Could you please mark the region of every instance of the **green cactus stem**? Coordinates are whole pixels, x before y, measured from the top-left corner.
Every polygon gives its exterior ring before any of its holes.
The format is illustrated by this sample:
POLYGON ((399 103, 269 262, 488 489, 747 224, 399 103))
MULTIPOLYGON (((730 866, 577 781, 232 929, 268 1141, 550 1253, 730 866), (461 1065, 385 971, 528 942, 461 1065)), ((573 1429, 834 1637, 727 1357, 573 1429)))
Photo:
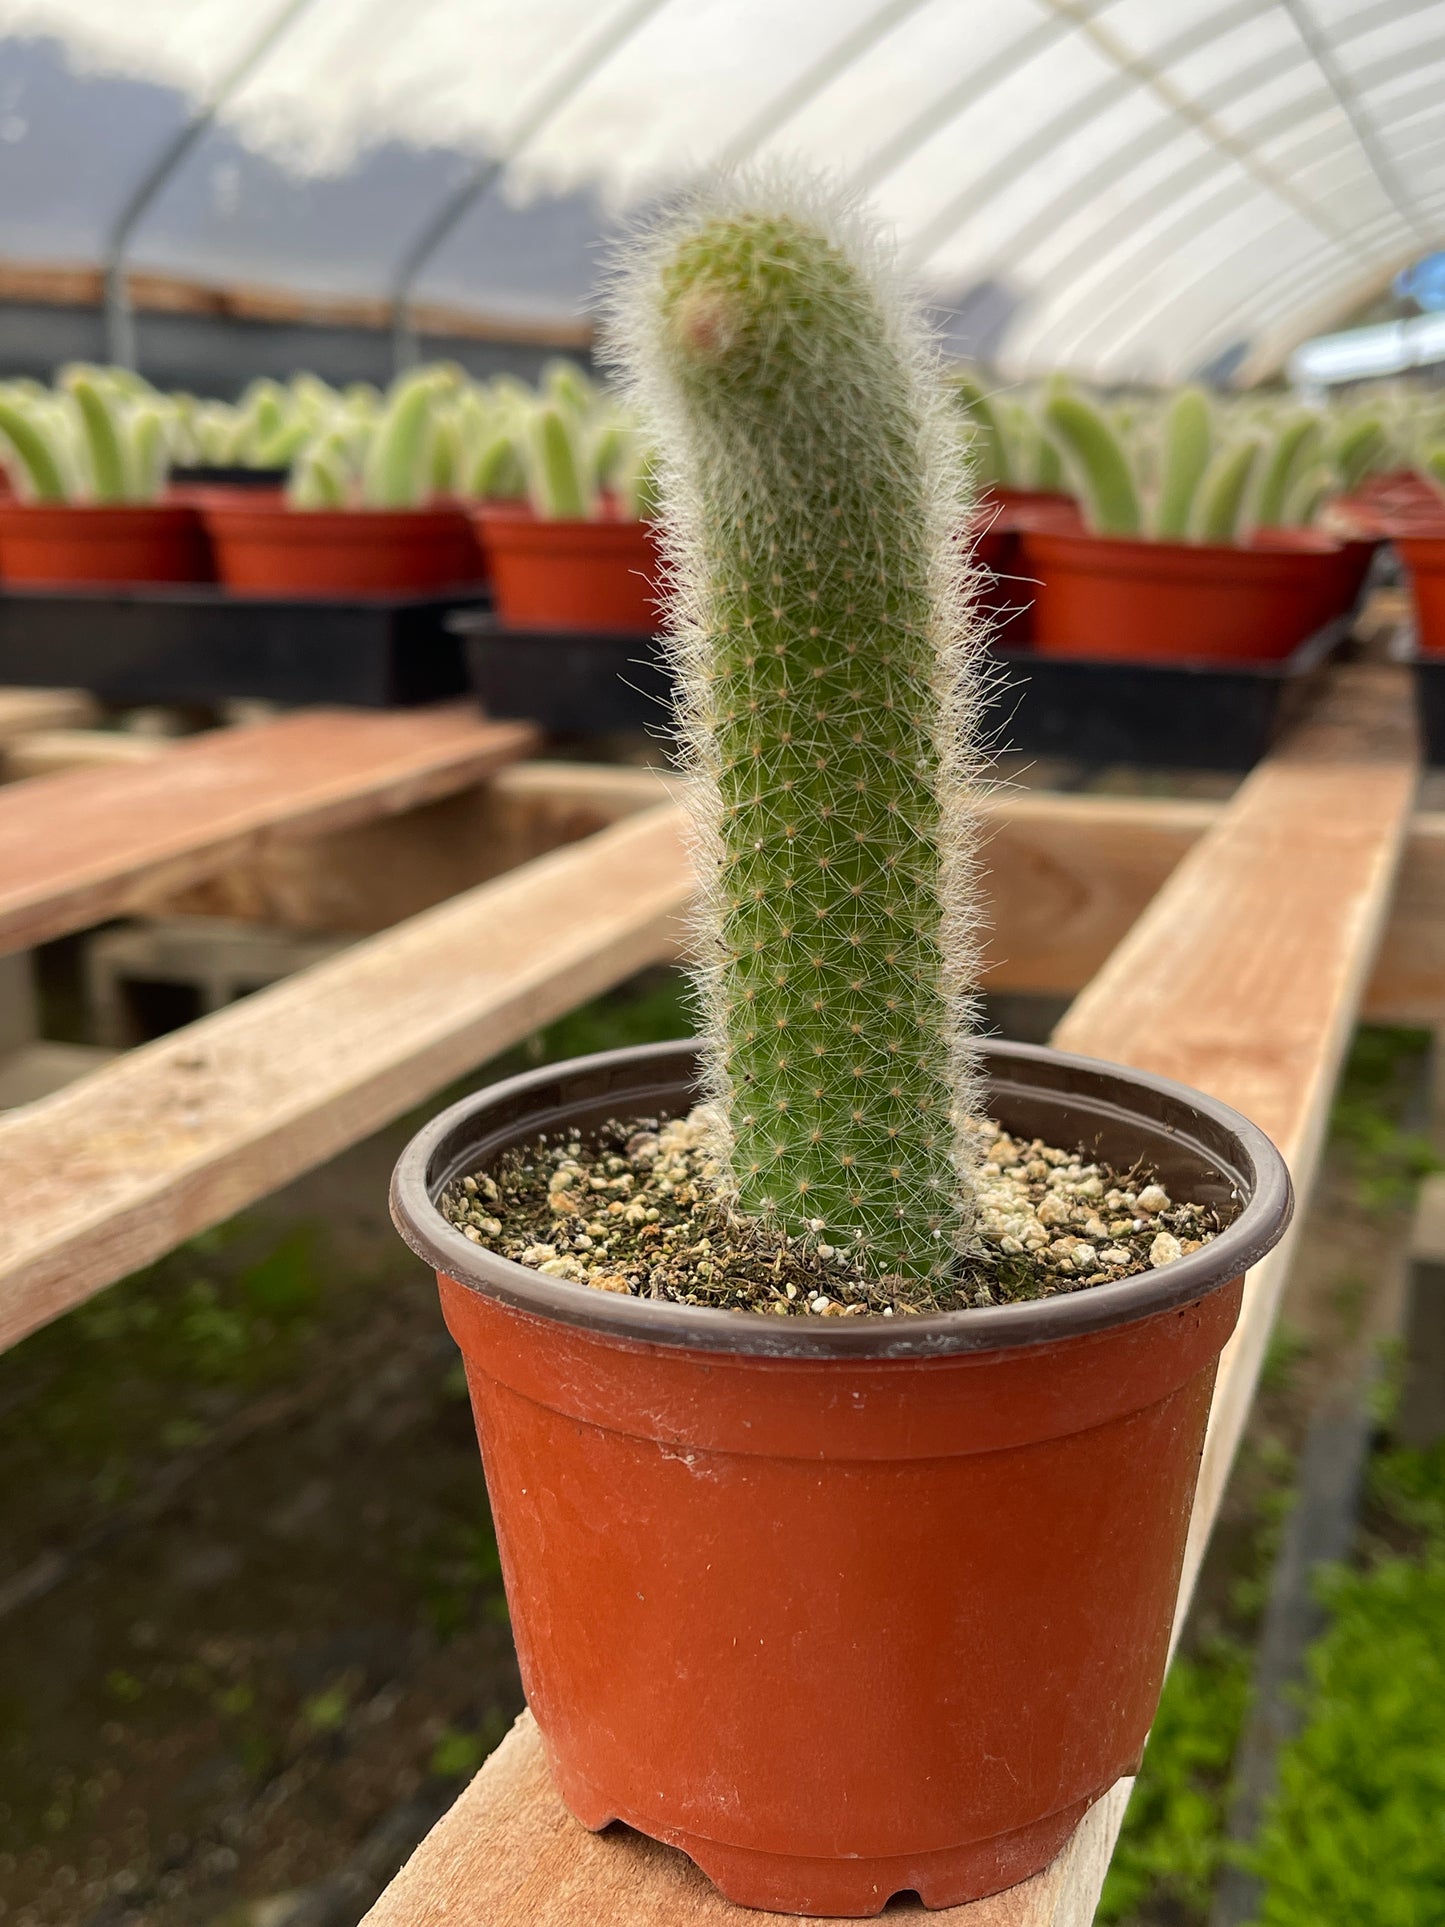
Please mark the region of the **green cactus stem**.
POLYGON ((13 452, 12 470, 18 487, 27 498, 42 502, 60 502, 67 498, 68 491, 61 459, 54 441, 33 407, 6 394, 0 396, 0 435, 13 452))
POLYGON ((286 491, 288 504, 298 510, 318 510, 339 509, 348 506, 350 490, 345 433, 335 428, 315 435, 298 454, 293 464, 286 491))
POLYGON ((362 495, 365 505, 382 510, 419 507, 430 493, 432 443, 435 430, 434 414, 439 390, 446 378, 427 368, 397 383, 371 437, 362 472, 362 495))
POLYGON ((971 431, 970 450, 975 477, 980 485, 1009 485, 1014 479, 1011 470, 1010 451, 1001 420, 980 378, 967 371, 954 373, 952 386, 954 397, 969 422, 971 431))
POLYGON ((1180 541, 1187 537, 1191 509, 1210 460, 1214 424, 1208 398, 1197 386, 1181 389, 1171 403, 1165 419, 1160 487, 1153 528, 1161 539, 1180 541))
POLYGON ((535 407, 528 421, 523 443, 523 455, 529 499, 535 515, 548 520, 590 520, 596 506, 586 442, 586 430, 563 404, 546 401, 535 407))
POLYGON ((478 444, 466 482, 465 493, 484 500, 523 500, 527 495, 526 476, 515 433, 509 425, 503 423, 492 428, 478 444))
POLYGON ((166 418, 162 408, 153 402, 143 400, 132 407, 125 429, 124 441, 127 499, 134 502, 155 502, 164 488, 170 460, 166 418))
POLYGON ((1205 544, 1229 545, 1238 543, 1242 538, 1250 486, 1263 453, 1263 441, 1257 436, 1249 436, 1222 450, 1214 457, 1201 480, 1191 517, 1190 534, 1193 540, 1205 544))
POLYGON ((880 244, 853 214, 820 216, 821 190, 806 207, 765 190, 694 203, 638 259, 619 298, 616 341, 662 461, 676 651, 693 773, 704 902, 699 928, 709 1087, 723 1119, 719 1155, 738 1210, 794 1234, 848 1247, 869 1270, 944 1284, 974 1219, 972 1167, 963 1120, 978 1100, 971 1022, 978 761, 974 733, 982 643, 969 615, 955 538, 968 509, 952 405, 919 324, 893 291, 880 244))
POLYGON ((1137 536, 1144 532, 1143 508, 1127 448, 1100 409, 1076 394, 1055 394, 1044 404, 1043 423, 1057 442, 1067 467, 1074 473, 1090 526, 1099 534, 1137 536))
POLYGON ((1333 439, 1329 453, 1342 490, 1348 493, 1382 465, 1389 448, 1389 437, 1383 421, 1372 413, 1342 423, 1333 439))
POLYGON ((1262 464, 1254 506, 1254 519, 1260 527, 1283 526, 1292 488, 1304 473, 1314 468, 1323 440, 1323 428, 1318 415, 1303 409, 1285 420, 1279 427, 1262 464))
POLYGON ((130 495, 118 408, 101 382, 89 370, 67 370, 65 385, 76 405, 86 453, 90 484, 89 495, 96 503, 124 503, 130 495))
POLYGON ((1334 492, 1334 478, 1328 467, 1318 464, 1298 475, 1292 482, 1282 505, 1278 526, 1285 528, 1303 528, 1311 525, 1321 509, 1334 492))

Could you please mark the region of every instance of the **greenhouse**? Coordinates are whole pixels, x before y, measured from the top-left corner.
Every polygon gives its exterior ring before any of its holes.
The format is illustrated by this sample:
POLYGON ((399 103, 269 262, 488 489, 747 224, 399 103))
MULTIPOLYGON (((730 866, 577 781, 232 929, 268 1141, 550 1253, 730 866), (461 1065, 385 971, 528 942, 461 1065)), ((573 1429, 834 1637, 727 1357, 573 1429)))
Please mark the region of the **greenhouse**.
POLYGON ((910 1916, 979 1927, 1434 1927, 1445 1919, 1445 142, 1445 6, 1432 0, 609 0, 0 0, 0 1570, 0 1927, 695 1927, 910 1916))

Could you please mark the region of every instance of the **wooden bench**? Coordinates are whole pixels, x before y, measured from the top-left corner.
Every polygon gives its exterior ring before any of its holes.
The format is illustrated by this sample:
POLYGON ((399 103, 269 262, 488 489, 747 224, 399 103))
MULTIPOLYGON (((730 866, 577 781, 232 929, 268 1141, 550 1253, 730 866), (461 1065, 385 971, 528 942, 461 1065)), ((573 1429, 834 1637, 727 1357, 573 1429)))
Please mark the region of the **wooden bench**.
POLYGON ((68 770, 0 788, 0 951, 22 948, 131 910, 145 891, 176 888, 240 860, 270 839, 318 833, 409 808, 472 784, 535 747, 536 733, 526 724, 489 722, 464 705, 408 712, 302 711, 256 727, 201 733, 159 757, 68 770))

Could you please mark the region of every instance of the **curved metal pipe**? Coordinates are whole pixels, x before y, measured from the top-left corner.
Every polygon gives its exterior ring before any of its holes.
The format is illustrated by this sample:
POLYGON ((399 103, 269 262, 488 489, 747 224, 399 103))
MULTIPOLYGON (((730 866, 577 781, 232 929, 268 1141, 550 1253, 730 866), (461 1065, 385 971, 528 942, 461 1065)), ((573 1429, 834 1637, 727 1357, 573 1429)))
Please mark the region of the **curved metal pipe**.
POLYGON ((1425 231, 1419 208, 1400 175, 1360 97, 1360 91, 1340 66, 1332 43, 1309 9, 1306 0, 1282 0, 1301 38, 1325 78, 1385 194, 1405 221, 1423 240, 1425 231))
POLYGON ((723 148, 714 165, 724 172, 741 164, 829 85, 904 20, 921 9, 928 0, 886 0, 884 4, 865 19, 753 117, 723 148))
POLYGON ((645 22, 665 6, 668 0, 631 0, 601 32, 583 46, 521 116, 498 153, 480 160, 448 197, 399 260, 390 288, 394 365, 398 373, 415 361, 416 344, 410 321, 410 296, 421 271, 471 208, 606 62, 645 22))
MULTIPOLYGON (((1084 289, 1103 276, 1123 284, 1122 291, 1101 308, 1096 306, 1081 330, 1061 338, 1056 351, 1062 360, 1086 350, 1090 342, 1116 325, 1116 317, 1130 307, 1134 297, 1130 282, 1130 264, 1141 255, 1177 251, 1181 244, 1206 230, 1230 212, 1233 207, 1252 198, 1246 185, 1234 183, 1185 213, 1167 228, 1150 233, 1139 233, 1117 253, 1115 262, 1096 261, 1094 272, 1079 289, 1071 288, 1071 306, 1083 305, 1084 289)), ((1278 128, 1290 125, 1299 119, 1299 103, 1271 115, 1272 127, 1262 123, 1250 132, 1265 139, 1278 128)), ((1130 340, 1176 301, 1174 292, 1167 301, 1148 310, 1129 330, 1130 340)), ((1372 79, 1387 79, 1404 70, 1392 60, 1387 73, 1382 67, 1372 70, 1372 79)), ((1067 324, 1067 309, 1050 325, 1049 334, 1055 334, 1061 322, 1067 324)), ((1421 93, 1438 99, 1438 83, 1431 83, 1421 93)), ((1191 290, 1209 276, 1206 272, 1187 284, 1191 290)), ((1388 219, 1399 219, 1392 211, 1388 219)))
MULTIPOLYGON (((971 182, 924 224, 907 247, 907 258, 920 264, 973 215, 980 202, 1030 164, 1043 158, 1069 133, 1093 119, 1116 98, 1140 88, 1148 88, 1183 123, 1256 177, 1264 187, 1295 205, 1302 218, 1349 246, 1348 236, 1328 208, 1314 205, 1297 194, 1292 182, 1255 151, 1248 142, 1215 121, 1207 109, 1179 89, 1164 72, 1164 51, 1150 58, 1136 54, 1097 23, 1085 23, 1084 32, 1117 69, 1115 74, 1013 150, 981 182, 971 182)), ((1047 0, 1055 8, 1065 0, 1047 0)))
MULTIPOLYGON (((1055 352, 1063 358, 1080 350, 1099 332, 1114 327, 1114 316, 1133 301, 1131 266, 1139 256, 1173 249, 1212 223, 1217 213, 1251 197, 1231 187, 1190 209, 1169 226, 1149 232, 1144 225, 1145 203, 1129 212, 1129 234, 1120 246, 1100 252, 1105 237, 1123 225, 1123 215, 1095 232, 1072 252, 1056 272, 1065 280, 1068 266, 1089 257, 1090 269, 1083 277, 1083 288, 1101 279, 1123 282, 1123 292, 1100 308, 1096 307, 1081 329, 1061 340, 1055 352)), ((1249 138, 1268 142, 1300 120, 1300 102, 1293 102, 1247 127, 1249 138)), ((1224 169, 1228 162, 1222 157, 1207 163, 1198 162, 1169 174, 1168 183, 1160 183, 1152 201, 1169 205, 1164 190, 1187 176, 1195 181, 1224 169)), ((1369 85, 1391 79, 1408 69, 1398 56, 1368 69, 1369 85)), ((1067 324, 1067 310, 1044 330, 1044 340, 1067 324)), ((1081 303, 1081 291, 1069 282, 1076 303, 1081 303)))
MULTIPOLYGON (((1009 263, 1013 268, 1112 185, 1189 130, 1166 118, 1129 142, 1072 182, 1070 187, 1010 237, 1009 263)), ((1046 276, 1057 284, 1070 285, 1072 275, 1101 266, 1115 233, 1133 238, 1151 213, 1166 206, 1206 174, 1220 171, 1230 163, 1222 153, 1202 160, 1195 154, 1110 219, 1093 228, 1063 256, 1047 263, 1046 276)), ((1295 52, 1273 53, 1199 96, 1210 109, 1224 107, 1300 64, 1295 52)), ((1402 7, 1401 0, 1378 0, 1343 21, 1340 40, 1353 39, 1406 12, 1429 11, 1438 0, 1418 0, 1402 7)), ((1253 141, 1267 140, 1292 125, 1297 109, 1291 105, 1251 124, 1245 131, 1253 141)), ((1023 343, 1012 352, 1028 355, 1030 335, 1026 322, 1020 332, 1023 343)), ((1047 333, 1057 324, 1052 320, 1042 325, 1047 333)))
POLYGON ((126 263, 127 249, 141 220, 178 167, 217 120, 219 113, 311 4, 313 0, 285 0, 275 15, 223 76, 208 100, 190 117, 129 195, 109 235, 103 261, 103 298, 107 352, 112 363, 134 369, 136 358, 133 316, 129 302, 126 263))

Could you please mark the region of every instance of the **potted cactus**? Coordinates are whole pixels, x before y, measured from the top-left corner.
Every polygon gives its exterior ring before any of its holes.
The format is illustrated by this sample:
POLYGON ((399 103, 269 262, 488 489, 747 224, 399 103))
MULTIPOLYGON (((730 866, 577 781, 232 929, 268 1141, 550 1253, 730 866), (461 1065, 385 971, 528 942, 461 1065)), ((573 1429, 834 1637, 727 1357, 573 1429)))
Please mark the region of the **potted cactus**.
POLYGON ((1394 542, 1409 577, 1415 610, 1417 647, 1427 655, 1445 654, 1445 440, 1423 452, 1417 476, 1428 492, 1419 498, 1419 505, 1409 517, 1397 520, 1394 530, 1394 542))
POLYGON ((344 410, 372 420, 380 411, 380 395, 369 384, 357 383, 342 394, 313 374, 303 373, 284 383, 265 378, 252 382, 234 405, 177 391, 167 398, 172 410, 173 483, 180 488, 275 490, 285 487, 292 463, 309 441, 344 410))
POLYGON ((504 412, 473 464, 467 486, 480 500, 473 515, 489 564, 495 603, 503 623, 515 628, 650 633, 657 627, 658 560, 649 520, 650 485, 648 460, 630 418, 567 363, 549 369, 540 395, 520 401, 504 412))
POLYGON ((0 387, 0 454, 13 491, 0 496, 0 577, 15 583, 101 585, 205 580, 211 573, 209 552, 195 508, 165 495, 169 460, 167 416, 161 401, 143 383, 118 371, 78 366, 64 370, 54 392, 20 382, 0 387))
POLYGON ((524 1679, 561 1795, 589 1828, 617 1818, 685 1849, 735 1902, 787 1912, 874 1915, 900 1890, 943 1907, 1009 1886, 1048 1862, 1091 1801, 1136 1762, 1157 1700, 1215 1362, 1236 1316, 1242 1271, 1281 1234, 1290 1192, 1279 1157, 1244 1120, 1180 1086, 1041 1050, 980 1043, 972 1028, 981 652, 955 532, 968 506, 945 386, 875 234, 817 186, 791 194, 770 183, 687 202, 634 257, 617 296, 616 338, 659 453, 664 538, 677 588, 670 615, 697 818, 702 1040, 612 1053, 524 1076, 465 1100, 423 1130, 397 1166, 392 1209, 405 1238, 438 1269, 446 1318, 466 1360, 524 1679), (1031 1232, 1003 1196, 1069 1172, 1045 1217, 1098 1206, 1142 1254, 1031 1232), (1219 1215, 1200 1241, 1155 1229, 1167 1196, 1182 1211, 1219 1215))
POLYGON ((1023 534, 1024 566, 1038 581, 1034 611, 1036 646, 1044 653, 1113 658, 1281 659, 1348 602, 1339 543, 1308 526, 1322 492, 1313 464, 1308 420, 1286 422, 1271 433, 1257 428, 1222 434, 1203 391, 1187 387, 1173 397, 1155 432, 1121 433, 1098 406, 1079 394, 1056 394, 1044 406, 1044 420, 1079 488, 1086 528, 1032 527, 1023 534))
POLYGON ((439 591, 478 581, 484 570, 465 515, 437 486, 438 454, 455 384, 454 373, 446 368, 426 368, 399 381, 379 408, 366 393, 347 397, 307 421, 280 424, 277 433, 294 442, 286 491, 230 489, 197 492, 224 585, 238 593, 277 595, 376 595, 439 591))
POLYGON ((1076 514, 1073 490, 1057 446, 1040 421, 1039 397, 992 392, 978 371, 963 368, 952 375, 952 394, 967 424, 971 457, 979 498, 977 514, 980 522, 989 517, 991 527, 1009 532, 1040 513, 1052 519, 1073 520, 1076 514))
POLYGON ((980 575, 977 593, 981 607, 988 616, 992 641, 1006 647, 1028 647, 1032 641, 1032 589, 1022 565, 1021 530, 1031 523, 1072 528, 1080 525, 1079 514, 1058 449, 1040 424, 1038 398, 992 392, 978 372, 967 369, 956 371, 950 384, 954 401, 962 413, 978 498, 967 530, 973 562, 980 575))

